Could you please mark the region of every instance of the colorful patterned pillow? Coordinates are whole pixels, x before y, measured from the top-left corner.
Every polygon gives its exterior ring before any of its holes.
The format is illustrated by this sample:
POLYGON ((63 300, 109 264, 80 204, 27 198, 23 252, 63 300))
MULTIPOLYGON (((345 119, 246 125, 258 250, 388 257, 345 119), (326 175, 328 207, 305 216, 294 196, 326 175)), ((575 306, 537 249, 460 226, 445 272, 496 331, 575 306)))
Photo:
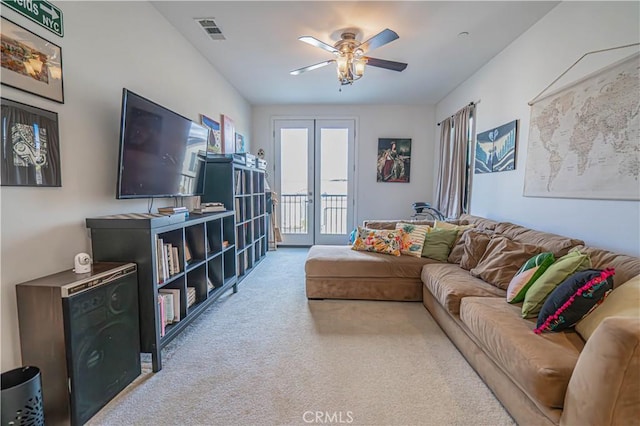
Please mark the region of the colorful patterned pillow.
POLYGON ((352 250, 374 252, 393 255, 400 256, 401 252, 402 243, 404 236, 404 231, 400 230, 373 230, 361 227, 358 227, 356 238, 352 246, 352 250))
POLYGON ((539 334, 545 331, 555 332, 564 330, 572 327, 599 305, 613 288, 613 276, 615 272, 612 268, 602 270, 595 270, 591 269, 578 272, 569 277, 552 292, 546 300, 539 314, 534 333, 539 334))
POLYGON ((427 233, 433 228, 427 225, 418 225, 402 222, 397 222, 395 230, 404 230, 403 246, 401 249, 401 254, 417 257, 421 256, 427 233))
POLYGON ((537 255, 528 260, 518 271, 511 281, 508 286, 506 299, 508 303, 518 303, 523 301, 526 293, 530 286, 545 272, 548 267, 554 263, 555 258, 552 252, 545 252, 537 255))
POLYGON ((537 317, 546 299, 551 292, 567 278, 577 272, 591 268, 591 262, 589 256, 576 250, 572 250, 567 254, 556 261, 534 282, 526 292, 522 310, 522 318, 529 318, 537 317))
POLYGON ((458 232, 457 230, 433 228, 427 233, 422 251, 420 256, 431 258, 442 262, 446 262, 458 232))

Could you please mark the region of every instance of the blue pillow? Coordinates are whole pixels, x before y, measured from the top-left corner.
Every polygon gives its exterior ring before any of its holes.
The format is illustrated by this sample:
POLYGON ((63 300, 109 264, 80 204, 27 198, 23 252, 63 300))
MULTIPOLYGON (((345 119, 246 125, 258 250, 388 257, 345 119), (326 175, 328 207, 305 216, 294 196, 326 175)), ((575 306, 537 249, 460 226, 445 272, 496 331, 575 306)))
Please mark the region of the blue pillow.
POLYGON ((349 244, 351 244, 351 246, 354 242, 357 234, 357 227, 350 233, 349 240, 349 244))
POLYGON ((599 305, 613 288, 613 276, 615 272, 613 268, 608 268, 604 270, 587 269, 576 273, 570 276, 556 288, 552 292, 547 298, 543 305, 538 317, 535 333, 539 334, 545 331, 555 332, 564 330, 572 327, 585 316, 599 305))

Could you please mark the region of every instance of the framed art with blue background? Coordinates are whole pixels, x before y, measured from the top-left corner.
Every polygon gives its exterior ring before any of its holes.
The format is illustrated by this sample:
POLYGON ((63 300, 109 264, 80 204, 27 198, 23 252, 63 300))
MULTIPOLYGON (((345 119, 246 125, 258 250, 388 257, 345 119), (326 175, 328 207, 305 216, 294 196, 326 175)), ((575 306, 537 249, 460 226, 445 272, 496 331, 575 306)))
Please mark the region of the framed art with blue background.
POLYGON ((220 124, 216 121, 202 114, 201 115, 201 124, 206 127, 210 129, 209 140, 207 150, 208 153, 218 154, 222 152, 222 144, 220 124))
POLYGON ((28 186, 61 187, 60 158, 60 146, 57 113, 2 98, 0 102, 1 106, 1 135, 2 147, 0 163, 0 185, 5 186, 28 186))
POLYGON ((476 138, 475 167, 475 174, 479 174, 515 170, 515 161, 517 137, 517 120, 478 134, 476 138))

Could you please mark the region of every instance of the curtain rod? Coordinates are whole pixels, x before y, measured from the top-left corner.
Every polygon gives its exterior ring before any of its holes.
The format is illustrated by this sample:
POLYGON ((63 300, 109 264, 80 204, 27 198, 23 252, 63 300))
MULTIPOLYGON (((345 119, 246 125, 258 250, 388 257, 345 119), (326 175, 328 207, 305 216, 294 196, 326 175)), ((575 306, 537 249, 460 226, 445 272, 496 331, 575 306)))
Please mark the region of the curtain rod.
MULTIPOLYGON (((479 100, 475 101, 476 102, 472 101, 467 105, 465 107, 476 105, 481 102, 480 98, 479 100)), ((452 118, 453 117, 464 108, 462 108, 455 113, 448 117, 448 118, 452 118)), ((438 126, 440 126, 442 122, 438 122, 437 125, 438 126)))

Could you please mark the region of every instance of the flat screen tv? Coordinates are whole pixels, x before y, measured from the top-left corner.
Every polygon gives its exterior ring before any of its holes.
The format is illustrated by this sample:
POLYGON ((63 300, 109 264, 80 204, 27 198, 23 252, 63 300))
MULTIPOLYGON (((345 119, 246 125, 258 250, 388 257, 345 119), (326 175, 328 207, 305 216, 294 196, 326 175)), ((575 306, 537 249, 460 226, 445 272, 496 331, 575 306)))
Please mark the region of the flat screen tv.
POLYGON ((206 153, 209 130, 174 112, 136 94, 124 88, 122 102, 117 198, 142 198, 202 195, 204 188, 204 180, 206 153))

